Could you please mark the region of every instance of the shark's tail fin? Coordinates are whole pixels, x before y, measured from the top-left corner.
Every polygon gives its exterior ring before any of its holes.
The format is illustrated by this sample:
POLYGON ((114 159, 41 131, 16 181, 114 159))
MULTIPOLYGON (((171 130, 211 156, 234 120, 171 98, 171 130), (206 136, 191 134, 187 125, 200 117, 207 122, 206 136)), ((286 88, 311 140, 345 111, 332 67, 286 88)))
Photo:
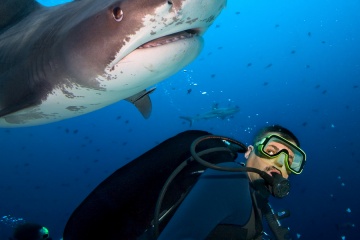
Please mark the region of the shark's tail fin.
POLYGON ((190 127, 191 127, 194 121, 191 117, 180 116, 179 118, 189 121, 190 127))

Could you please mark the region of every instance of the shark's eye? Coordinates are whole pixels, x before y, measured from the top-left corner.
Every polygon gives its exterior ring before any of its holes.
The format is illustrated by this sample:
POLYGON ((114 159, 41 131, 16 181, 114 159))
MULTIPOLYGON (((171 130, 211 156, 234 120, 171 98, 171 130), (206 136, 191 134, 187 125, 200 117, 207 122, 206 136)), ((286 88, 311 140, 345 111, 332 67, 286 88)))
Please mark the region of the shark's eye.
POLYGON ((115 21, 120 22, 123 18, 123 12, 120 7, 114 7, 113 10, 113 16, 115 20, 115 21))
POLYGON ((172 1, 167 1, 168 4, 171 5, 173 4, 172 1))

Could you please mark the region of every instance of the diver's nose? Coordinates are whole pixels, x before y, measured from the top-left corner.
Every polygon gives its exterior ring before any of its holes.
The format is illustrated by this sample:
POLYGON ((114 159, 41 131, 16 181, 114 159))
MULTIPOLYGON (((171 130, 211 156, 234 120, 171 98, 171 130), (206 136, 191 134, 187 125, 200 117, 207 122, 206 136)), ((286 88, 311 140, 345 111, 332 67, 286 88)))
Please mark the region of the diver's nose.
POLYGON ((274 159, 273 159, 276 165, 280 167, 284 166, 285 165, 286 155, 285 153, 281 153, 274 159))
POLYGON ((281 153, 277 156, 279 157, 274 158, 273 160, 275 167, 279 168, 279 169, 282 173, 283 177, 287 178, 288 176, 288 174, 285 163, 287 157, 286 153, 281 153))

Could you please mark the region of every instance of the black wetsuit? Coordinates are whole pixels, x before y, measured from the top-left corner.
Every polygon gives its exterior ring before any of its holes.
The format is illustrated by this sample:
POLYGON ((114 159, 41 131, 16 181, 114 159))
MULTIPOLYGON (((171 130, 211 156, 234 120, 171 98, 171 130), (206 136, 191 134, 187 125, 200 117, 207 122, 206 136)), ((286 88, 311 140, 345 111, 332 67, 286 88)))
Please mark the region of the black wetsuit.
MULTIPOLYGON (((180 239, 185 240, 216 239, 255 239, 261 235, 262 227, 261 212, 258 206, 257 202, 264 202, 268 200, 257 195, 250 185, 247 173, 233 172, 225 172, 211 169, 207 169, 200 177, 198 181, 188 195, 181 204, 172 218, 159 236, 158 240, 176 240, 180 239)), ((239 167, 239 164, 235 162, 220 163, 219 166, 234 167, 239 167)))
MULTIPOLYGON (((99 184, 75 210, 67 222, 63 236, 63 240, 100 239, 112 240, 127 239, 153 239, 152 228, 155 206, 158 200, 160 192, 167 179, 180 164, 190 157, 190 146, 196 138, 209 135, 209 133, 201 131, 186 131, 167 140, 120 168, 99 184)), ((161 212, 169 210, 192 185, 193 187, 167 225, 168 218, 160 222, 160 239, 230 239, 252 239, 262 231, 261 214, 258 210, 255 193, 249 185, 249 181, 246 173, 235 173, 225 172, 208 169, 200 177, 193 173, 206 168, 193 161, 177 175, 177 177, 169 187, 162 204, 161 212), (162 231, 165 225, 168 226, 162 231)), ((204 160, 216 164, 239 167, 238 163, 233 162, 236 156, 226 151, 216 151, 203 156, 204 160)), ((197 151, 218 147, 226 147, 223 141, 213 139, 200 143, 197 147, 197 151)))

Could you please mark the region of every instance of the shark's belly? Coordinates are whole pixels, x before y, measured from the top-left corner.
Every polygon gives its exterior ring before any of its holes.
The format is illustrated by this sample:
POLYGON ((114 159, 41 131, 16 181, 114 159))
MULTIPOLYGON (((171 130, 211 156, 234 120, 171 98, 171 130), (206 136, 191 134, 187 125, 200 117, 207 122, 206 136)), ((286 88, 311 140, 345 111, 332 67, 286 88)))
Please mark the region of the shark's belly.
POLYGON ((141 49, 134 51, 123 59, 110 70, 106 70, 104 75, 98 76, 97 80, 100 84, 100 89, 86 88, 74 83, 60 86, 53 89, 42 102, 41 104, 12 113, 0 118, 0 127, 18 127, 31 126, 49 123, 82 115, 104 107, 129 97, 167 78, 175 73, 195 59, 202 49, 203 41, 199 36, 195 38, 179 41, 158 47, 141 49))

